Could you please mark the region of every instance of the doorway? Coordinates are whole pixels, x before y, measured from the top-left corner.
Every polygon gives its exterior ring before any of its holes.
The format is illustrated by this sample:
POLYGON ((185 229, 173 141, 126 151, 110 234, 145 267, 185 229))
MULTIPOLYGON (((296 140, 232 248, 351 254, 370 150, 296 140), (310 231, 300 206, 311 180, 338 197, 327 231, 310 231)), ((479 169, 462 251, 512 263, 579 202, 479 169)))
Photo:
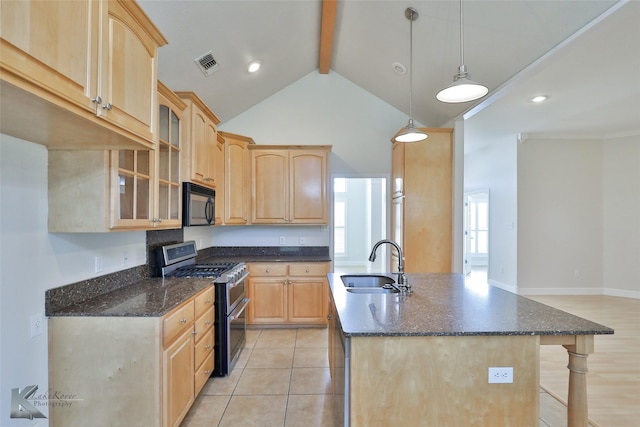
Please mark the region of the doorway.
POLYGON ((464 223, 463 268, 466 281, 482 282, 483 284, 487 284, 489 252, 489 191, 479 191, 481 192, 465 193, 464 198, 464 223))
POLYGON ((379 248, 377 260, 373 263, 368 260, 371 249, 374 243, 387 237, 387 178, 383 177, 357 178, 341 177, 333 177, 333 194, 334 219, 333 230, 333 258, 335 271, 354 273, 387 272, 388 264, 388 250, 385 245, 379 248))

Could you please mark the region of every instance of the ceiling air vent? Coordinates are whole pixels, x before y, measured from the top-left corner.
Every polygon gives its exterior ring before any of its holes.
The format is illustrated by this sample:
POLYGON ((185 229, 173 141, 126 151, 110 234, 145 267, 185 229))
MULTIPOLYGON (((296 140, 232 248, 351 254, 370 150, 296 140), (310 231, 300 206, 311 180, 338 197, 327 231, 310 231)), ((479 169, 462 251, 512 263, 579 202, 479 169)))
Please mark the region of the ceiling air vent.
POLYGON ((207 76, 211 75, 213 73, 219 69, 219 65, 213 56, 211 51, 199 57, 194 60, 203 73, 207 76))

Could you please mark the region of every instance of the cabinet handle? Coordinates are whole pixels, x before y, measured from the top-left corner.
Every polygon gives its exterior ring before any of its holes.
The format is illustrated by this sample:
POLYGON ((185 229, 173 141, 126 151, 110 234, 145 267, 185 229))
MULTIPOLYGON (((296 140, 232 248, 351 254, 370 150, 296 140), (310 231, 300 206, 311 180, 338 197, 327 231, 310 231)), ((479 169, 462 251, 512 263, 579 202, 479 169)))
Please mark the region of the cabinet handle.
POLYGON ((327 315, 327 320, 331 321, 332 320, 332 316, 331 315, 327 315))
POLYGON ((205 322, 205 325, 210 325, 211 323, 211 321, 207 319, 205 322))
POLYGON ((270 273, 270 269, 267 268, 265 271, 266 273, 270 273))
POLYGON ((111 103, 107 103, 103 105, 102 104, 102 108, 105 110, 110 111, 112 110, 112 105, 111 103))
POLYGON ((183 324, 187 322, 187 318, 182 318, 181 320, 180 318, 180 323, 184 323, 183 324))
POLYGON ((94 97, 96 98, 91 98, 91 102, 94 103, 101 104, 102 102, 102 98, 99 96, 94 97))
POLYGON ((211 373, 211 370, 205 370, 205 374, 208 375, 212 374, 211 373))
POLYGON ((207 304, 211 303, 211 299, 206 299, 205 302, 207 304))
POLYGON ((198 331, 194 330, 192 333, 194 336, 198 334, 198 331))
POLYGON ((309 269, 307 267, 305 271, 307 273, 309 273, 309 269))
POLYGON ((210 344, 206 344, 208 345, 205 345, 205 349, 207 350, 211 349, 211 345, 210 344))

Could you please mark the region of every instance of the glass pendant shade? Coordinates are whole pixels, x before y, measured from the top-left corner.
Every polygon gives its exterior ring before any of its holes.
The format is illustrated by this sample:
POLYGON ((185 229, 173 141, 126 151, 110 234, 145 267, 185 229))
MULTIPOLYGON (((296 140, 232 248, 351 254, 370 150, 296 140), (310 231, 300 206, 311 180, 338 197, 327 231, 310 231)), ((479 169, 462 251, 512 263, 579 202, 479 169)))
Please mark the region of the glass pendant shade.
POLYGON ((462 65, 458 68, 458 72, 454 77, 454 83, 437 93, 436 98, 440 101, 450 103, 455 103, 466 102, 478 99, 484 96, 488 93, 488 88, 470 79, 469 75, 466 71, 466 67, 462 65))
POLYGON ((417 129, 415 126, 412 118, 410 118, 407 125, 398 135, 394 137, 394 141, 403 143, 412 142, 418 142, 427 139, 428 135, 417 129))

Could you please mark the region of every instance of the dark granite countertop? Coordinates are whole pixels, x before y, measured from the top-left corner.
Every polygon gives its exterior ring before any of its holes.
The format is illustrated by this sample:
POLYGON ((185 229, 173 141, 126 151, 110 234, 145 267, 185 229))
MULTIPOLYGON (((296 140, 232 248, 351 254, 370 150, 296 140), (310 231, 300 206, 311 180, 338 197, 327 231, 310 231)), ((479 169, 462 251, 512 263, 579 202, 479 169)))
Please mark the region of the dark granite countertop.
POLYGON ((49 316, 104 316, 161 317, 188 299, 204 289, 213 285, 212 279, 182 278, 148 278, 136 283, 87 300, 68 306, 47 314, 49 316))
POLYGON ((198 252, 197 262, 201 263, 224 262, 330 262, 329 247, 323 246, 278 246, 276 247, 209 247, 198 252))
POLYGON ((390 294, 360 294, 347 292, 340 278, 340 273, 328 273, 329 283, 341 326, 346 336, 436 336, 489 335, 580 335, 613 334, 612 329, 490 285, 478 286, 465 285, 463 275, 442 273, 406 274, 414 291, 410 295, 390 294))

